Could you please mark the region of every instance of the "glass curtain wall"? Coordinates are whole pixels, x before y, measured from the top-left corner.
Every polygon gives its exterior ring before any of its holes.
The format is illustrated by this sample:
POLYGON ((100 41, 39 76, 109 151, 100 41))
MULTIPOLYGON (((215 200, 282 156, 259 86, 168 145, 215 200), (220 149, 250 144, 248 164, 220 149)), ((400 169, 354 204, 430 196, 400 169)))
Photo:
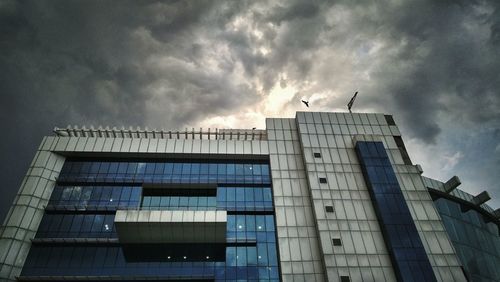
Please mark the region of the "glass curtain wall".
POLYGON ((28 256, 20 278, 58 276, 72 277, 79 276, 119 278, 123 280, 145 277, 158 280, 185 279, 200 279, 220 281, 240 280, 251 281, 279 281, 279 274, 274 212, 269 164, 260 160, 240 162, 230 161, 205 162, 201 161, 155 162, 139 160, 135 161, 70 159, 65 163, 28 256), (118 242, 114 224, 114 217, 117 209, 178 210, 226 210, 228 214, 227 221, 227 242, 223 244, 155 244, 123 245, 118 242), (194 184, 216 184, 216 189, 186 189, 186 184, 194 184), (146 184, 169 184, 162 188, 149 189, 146 184), (105 240, 93 240, 98 237, 105 240))
POLYGON ((500 237, 499 228, 495 223, 489 222, 478 212, 472 209, 462 206, 458 203, 448 199, 436 197, 434 202, 441 216, 443 222, 463 266, 466 274, 471 281, 500 281, 500 237))

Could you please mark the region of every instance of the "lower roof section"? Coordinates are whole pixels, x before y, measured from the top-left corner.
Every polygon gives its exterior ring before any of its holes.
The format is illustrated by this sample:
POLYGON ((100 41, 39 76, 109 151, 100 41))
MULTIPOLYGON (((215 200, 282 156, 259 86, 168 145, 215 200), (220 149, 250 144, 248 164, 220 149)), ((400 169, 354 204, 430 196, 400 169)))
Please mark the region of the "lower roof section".
POLYGON ((226 243, 227 211, 179 211, 123 210, 117 210, 115 218, 115 225, 120 243, 226 243))
MULTIPOLYGON (((493 222, 500 227, 500 209, 495 210, 485 203, 479 204, 473 202, 474 196, 466 192, 459 189, 454 189, 448 192, 446 190, 446 183, 430 178, 422 176, 424 183, 434 200, 437 198, 445 198, 452 201, 456 202, 462 205, 468 209, 472 209, 483 215, 485 218, 485 220, 493 222)), ((449 180, 447 183, 451 181, 449 180)))

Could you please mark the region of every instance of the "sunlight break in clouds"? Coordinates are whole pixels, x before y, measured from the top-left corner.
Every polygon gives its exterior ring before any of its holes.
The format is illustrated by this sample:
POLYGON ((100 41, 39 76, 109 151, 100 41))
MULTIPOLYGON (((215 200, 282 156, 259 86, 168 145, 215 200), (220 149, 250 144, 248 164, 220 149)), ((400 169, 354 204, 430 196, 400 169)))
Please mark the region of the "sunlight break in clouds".
MULTIPOLYGON (((288 84, 284 87, 278 81, 272 88, 269 94, 263 96, 263 100, 254 105, 249 106, 247 109, 241 112, 224 116, 219 116, 211 117, 201 121, 200 124, 202 127, 235 128, 251 128, 256 127, 261 128, 265 128, 265 117, 294 117, 295 111, 287 106, 295 97, 297 93, 297 89, 292 85, 288 84)), ((301 104, 299 99, 297 105, 301 104)))

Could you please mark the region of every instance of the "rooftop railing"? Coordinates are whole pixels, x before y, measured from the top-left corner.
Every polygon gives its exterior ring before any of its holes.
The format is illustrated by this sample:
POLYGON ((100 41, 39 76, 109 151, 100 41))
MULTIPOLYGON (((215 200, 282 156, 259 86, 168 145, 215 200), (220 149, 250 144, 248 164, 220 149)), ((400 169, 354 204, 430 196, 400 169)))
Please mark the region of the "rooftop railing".
POLYGON ((131 127, 127 129, 123 127, 119 129, 115 127, 111 128, 107 127, 103 128, 99 126, 97 129, 93 127, 87 128, 84 126, 80 128, 76 126, 69 126, 65 128, 54 128, 53 132, 58 136, 65 137, 90 137, 113 138, 144 138, 167 139, 188 139, 211 140, 267 140, 267 135, 266 130, 258 129, 202 129, 196 130, 193 128, 190 130, 186 128, 185 130, 161 130, 144 128, 146 129, 137 128, 135 129, 131 127))

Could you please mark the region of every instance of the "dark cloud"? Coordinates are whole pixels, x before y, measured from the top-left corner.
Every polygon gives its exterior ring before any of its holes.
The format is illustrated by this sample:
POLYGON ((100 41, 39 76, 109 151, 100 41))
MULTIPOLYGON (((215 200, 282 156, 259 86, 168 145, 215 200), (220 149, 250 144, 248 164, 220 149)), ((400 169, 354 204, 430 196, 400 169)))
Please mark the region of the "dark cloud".
MULTIPOLYGON (((436 147, 444 148, 451 137, 450 125, 460 124, 459 132, 483 128, 498 129, 500 122, 500 52, 500 9, 497 1, 415 1, 402 2, 300 1, 13 1, 0 0, 0 114, 2 131, 0 170, 5 183, 0 215, 5 214, 40 139, 55 126, 77 125, 142 126, 165 128, 196 126, 208 118, 235 115, 250 109, 263 115, 288 113, 301 108, 293 99, 307 97, 314 101, 315 110, 344 109, 353 92, 360 90, 354 109, 393 113, 407 138, 436 147), (276 106, 268 94, 276 87, 283 89, 293 88, 296 97, 276 106)), ((489 134, 490 148, 494 148, 493 134, 489 134)), ((498 159, 491 159, 492 166, 498 166, 498 159)), ((495 176, 489 176, 489 183, 495 183, 495 176)))
POLYGON ((231 69, 208 69, 204 62, 206 42, 200 42, 197 32, 201 32, 214 3, 205 1, 190 2, 186 1, 164 2, 148 1, 120 3, 93 1, 60 1, 56 2, 34 1, 3 1, 0 5, 0 97, 2 124, 2 132, 6 133, 0 145, 2 153, 1 169, 6 191, 1 213, 3 217, 42 136, 49 134, 53 126, 80 125, 141 126, 179 128, 211 115, 229 113, 258 98, 245 83, 230 79, 231 69))
POLYGON ((298 19, 303 19, 312 18, 317 16, 319 12, 319 8, 317 4, 312 2, 297 2, 299 3, 294 3, 287 7, 279 7, 274 9, 275 11, 269 19, 271 21, 273 21, 279 24, 283 22, 287 22, 292 21, 298 19))
MULTIPOLYGON (((494 94, 500 85, 500 81, 496 70, 500 69, 499 53, 490 43, 492 35, 488 34, 489 27, 488 20, 492 18, 495 12, 485 11, 483 7, 473 2, 462 5, 420 2, 398 10, 397 16, 389 22, 388 30, 396 42, 404 40, 405 43, 395 60, 405 63, 398 69, 399 75, 392 73, 388 74, 392 79, 389 90, 395 101, 395 106, 401 109, 402 116, 409 129, 414 121, 422 127, 413 127, 415 136, 427 142, 433 142, 442 129, 438 126, 440 114, 453 115, 459 120, 480 124, 482 122, 493 122, 500 123, 499 96, 494 94)), ((387 74, 380 70, 377 77, 381 81, 389 81, 387 74)))

